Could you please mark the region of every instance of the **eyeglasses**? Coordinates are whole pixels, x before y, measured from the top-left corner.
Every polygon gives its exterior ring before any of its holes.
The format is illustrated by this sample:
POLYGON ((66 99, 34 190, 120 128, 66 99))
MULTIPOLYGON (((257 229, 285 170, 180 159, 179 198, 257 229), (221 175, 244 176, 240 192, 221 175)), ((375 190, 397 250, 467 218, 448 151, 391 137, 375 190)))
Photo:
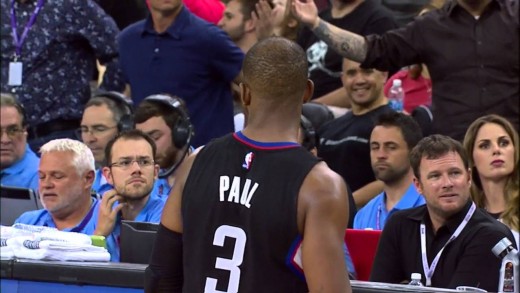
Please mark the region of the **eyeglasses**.
POLYGON ((89 133, 92 135, 97 136, 111 129, 116 128, 117 128, 117 125, 111 127, 103 125, 95 125, 90 128, 86 126, 82 126, 81 128, 75 130, 77 136, 81 139, 81 136, 84 134, 89 133))
POLYGON ((0 137, 2 137, 5 132, 9 138, 13 139, 15 138, 22 133, 25 132, 25 129, 21 128, 20 127, 15 125, 11 125, 4 128, 0 128, 0 137))
POLYGON ((109 165, 111 167, 118 167, 122 169, 129 169, 133 164, 136 161, 140 168, 141 167, 148 167, 153 165, 155 161, 148 157, 141 157, 139 158, 124 158, 117 161, 109 165))

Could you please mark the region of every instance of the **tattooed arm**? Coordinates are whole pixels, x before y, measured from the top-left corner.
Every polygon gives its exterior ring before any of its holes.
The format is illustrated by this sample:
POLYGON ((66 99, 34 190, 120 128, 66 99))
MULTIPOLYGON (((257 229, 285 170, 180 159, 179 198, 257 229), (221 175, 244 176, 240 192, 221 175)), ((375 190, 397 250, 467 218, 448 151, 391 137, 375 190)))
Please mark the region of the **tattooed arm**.
POLYGON ((321 19, 320 18, 317 27, 312 29, 316 36, 325 42, 341 55, 356 62, 362 63, 366 57, 367 51, 367 45, 364 37, 339 28, 328 23, 321 19))
POLYGON ((339 28, 328 23, 318 17, 318 10, 313 0, 292 0, 292 13, 299 21, 310 27, 317 37, 325 42, 337 52, 344 57, 360 63, 365 59, 367 52, 367 46, 364 37, 339 28))

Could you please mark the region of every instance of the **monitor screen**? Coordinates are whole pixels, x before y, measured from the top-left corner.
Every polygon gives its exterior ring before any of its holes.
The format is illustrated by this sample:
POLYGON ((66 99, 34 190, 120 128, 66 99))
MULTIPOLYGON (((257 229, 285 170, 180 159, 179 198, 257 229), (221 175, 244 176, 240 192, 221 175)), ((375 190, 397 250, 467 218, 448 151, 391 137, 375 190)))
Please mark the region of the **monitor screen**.
POLYGON ((38 204, 38 200, 35 195, 34 191, 31 189, 8 186, 0 185, 0 206, 1 210, 0 217, 1 225, 11 226, 18 217, 25 212, 40 209, 38 204))
POLYGON ((123 262, 133 263, 148 264, 151 254, 159 225, 158 223, 140 222, 128 221, 122 220, 120 240, 120 261, 123 262))

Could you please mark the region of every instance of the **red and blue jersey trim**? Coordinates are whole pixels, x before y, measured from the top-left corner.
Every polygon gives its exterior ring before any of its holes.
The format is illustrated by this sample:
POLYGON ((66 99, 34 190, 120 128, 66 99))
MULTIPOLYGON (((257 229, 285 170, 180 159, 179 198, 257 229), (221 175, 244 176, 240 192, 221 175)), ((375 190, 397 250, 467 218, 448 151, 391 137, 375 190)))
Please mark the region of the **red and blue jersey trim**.
POLYGON ((300 147, 301 145, 297 143, 293 142, 260 142, 250 139, 244 135, 240 130, 239 132, 237 132, 233 133, 233 137, 240 142, 252 148, 258 149, 261 150, 277 150, 295 148, 300 147))
POLYGON ((293 273, 302 280, 306 281, 302 265, 301 252, 301 247, 303 239, 301 235, 298 235, 291 245, 290 249, 286 258, 286 264, 293 273))

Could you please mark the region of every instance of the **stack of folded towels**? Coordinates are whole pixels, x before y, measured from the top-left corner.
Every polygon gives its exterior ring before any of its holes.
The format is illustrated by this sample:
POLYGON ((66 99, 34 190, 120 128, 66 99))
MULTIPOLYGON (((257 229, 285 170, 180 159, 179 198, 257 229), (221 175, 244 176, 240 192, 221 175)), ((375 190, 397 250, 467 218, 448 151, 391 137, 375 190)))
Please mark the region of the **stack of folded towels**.
POLYGON ((11 227, 7 226, 0 226, 1 243, 1 249, 0 253, 1 259, 9 259, 16 258, 21 259, 44 260, 73 261, 85 261, 106 262, 110 260, 110 255, 106 248, 92 245, 92 241, 91 236, 84 234, 73 232, 64 232, 53 228, 20 224, 16 224, 11 227))

